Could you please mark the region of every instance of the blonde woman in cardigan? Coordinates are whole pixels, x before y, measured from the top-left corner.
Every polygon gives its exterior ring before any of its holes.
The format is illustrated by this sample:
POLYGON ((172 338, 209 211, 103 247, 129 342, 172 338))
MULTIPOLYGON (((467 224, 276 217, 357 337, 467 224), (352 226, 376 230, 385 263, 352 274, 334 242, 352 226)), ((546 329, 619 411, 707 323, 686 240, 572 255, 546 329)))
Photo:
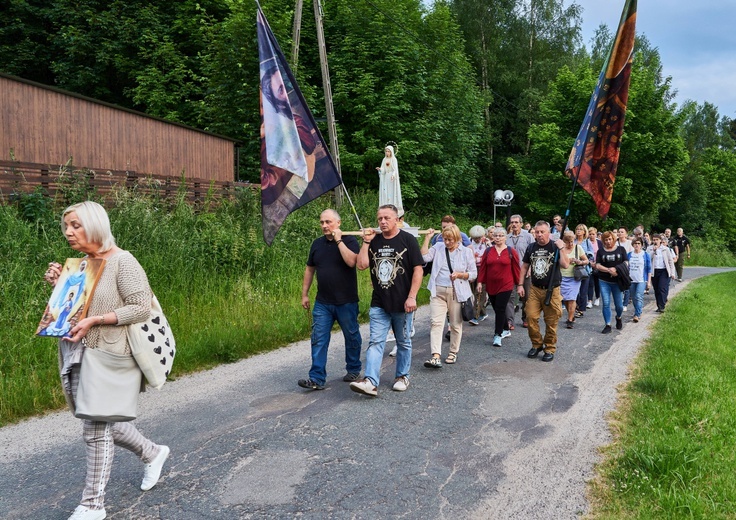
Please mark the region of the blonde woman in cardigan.
MULTIPOLYGON (((87 317, 79 321, 59 343, 61 375, 66 399, 73 413, 84 349, 99 349, 119 355, 132 356, 125 325, 146 320, 150 314, 152 294, 145 272, 132 254, 117 247, 110 229, 109 217, 103 207, 94 202, 88 201, 67 207, 62 216, 61 228, 71 248, 84 254, 89 258, 101 258, 107 261, 90 303, 87 317)), ((115 445, 128 449, 141 459, 145 466, 141 490, 147 490, 155 486, 170 451, 167 446, 157 444, 143 436, 131 422, 106 422, 83 420, 83 437, 86 444, 87 468, 86 482, 81 501, 69 520, 100 520, 106 517, 104 506, 105 486, 109 480, 115 445)), ((61 265, 52 261, 45 275, 46 280, 54 287, 61 273, 61 265)))

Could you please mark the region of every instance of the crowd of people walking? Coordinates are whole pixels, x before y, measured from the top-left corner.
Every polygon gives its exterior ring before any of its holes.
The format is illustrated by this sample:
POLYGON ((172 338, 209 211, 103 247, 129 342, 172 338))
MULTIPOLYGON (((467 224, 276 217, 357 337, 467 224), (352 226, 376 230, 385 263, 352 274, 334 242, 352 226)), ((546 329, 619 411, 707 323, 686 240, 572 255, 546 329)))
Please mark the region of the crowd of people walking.
POLYGON ((624 322, 638 323, 642 316, 645 295, 653 288, 658 312, 664 312, 671 280, 681 280, 683 260, 690 257, 690 243, 680 227, 675 238, 669 232, 649 234, 639 225, 630 234, 626 227, 603 231, 579 223, 572 232, 558 214, 549 222, 524 223, 521 215, 510 215, 508 227, 498 222, 487 228, 475 224, 466 236, 450 214, 442 218, 442 230, 427 229, 420 248, 415 237, 401 228, 400 209, 388 203, 378 209, 379 231, 365 230, 360 248, 353 237, 343 237, 338 213, 327 209, 321 217, 323 236, 314 242, 305 273, 302 296, 303 305, 309 309, 309 289, 316 273, 318 289, 313 312, 312 361, 309 378, 297 381, 300 387, 317 390, 325 388, 326 353, 331 328, 336 320, 344 332, 346 348, 346 374, 343 378, 354 392, 377 397, 385 343, 395 341, 396 367, 392 390, 403 391, 409 387, 416 298, 424 276, 428 276, 426 288, 430 291, 430 357, 422 364, 432 371, 459 362, 464 322, 476 327, 492 313, 494 320, 489 345, 499 348, 516 327, 516 314, 520 314, 522 327, 527 329, 531 347, 526 357, 551 362, 557 353, 558 323, 565 315, 565 328, 571 329, 593 309, 600 307, 603 335, 624 328, 624 322), (358 331, 356 270, 369 269, 373 288, 370 310, 370 336, 364 376, 360 378, 360 336, 358 331), (443 340, 450 342, 443 360, 443 340), (331 311, 324 317, 325 304, 331 311), (350 297, 336 297, 335 291, 350 297), (341 309, 349 305, 350 313, 341 309))

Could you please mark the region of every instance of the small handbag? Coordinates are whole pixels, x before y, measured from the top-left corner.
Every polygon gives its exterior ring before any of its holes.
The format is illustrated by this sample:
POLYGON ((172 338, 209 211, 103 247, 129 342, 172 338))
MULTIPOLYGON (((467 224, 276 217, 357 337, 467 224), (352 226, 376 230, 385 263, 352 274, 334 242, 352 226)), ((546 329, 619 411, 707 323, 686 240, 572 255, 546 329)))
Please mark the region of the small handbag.
POLYGON ((141 390, 142 373, 133 357, 111 353, 97 348, 93 349, 85 348, 81 364, 79 380, 75 401, 75 417, 94 421, 109 422, 121 422, 135 420, 137 413, 138 395, 141 390))
MULTIPOLYGON (((575 281, 580 281, 589 277, 588 266, 584 265, 575 265, 573 273, 575 281)), ((580 245, 576 245, 575 254, 577 254, 579 246, 580 245)))
POLYGON ((589 277, 589 275, 587 267, 583 265, 576 265, 574 268, 574 278, 576 281, 580 281, 589 277))
POLYGON ((152 296, 151 312, 149 318, 145 321, 128 325, 127 327, 128 341, 134 358, 144 375, 149 385, 160 390, 166 381, 171 370, 176 352, 176 343, 169 324, 155 295, 152 296))
MULTIPOLYGON (((465 301, 461 303, 461 313, 463 321, 469 321, 475 318, 475 313, 473 296, 472 295, 465 301)), ((451 273, 453 272, 453 270, 450 259, 449 252, 446 247, 445 250, 448 266, 451 273)), ((454 286, 453 289, 454 292, 454 286)))

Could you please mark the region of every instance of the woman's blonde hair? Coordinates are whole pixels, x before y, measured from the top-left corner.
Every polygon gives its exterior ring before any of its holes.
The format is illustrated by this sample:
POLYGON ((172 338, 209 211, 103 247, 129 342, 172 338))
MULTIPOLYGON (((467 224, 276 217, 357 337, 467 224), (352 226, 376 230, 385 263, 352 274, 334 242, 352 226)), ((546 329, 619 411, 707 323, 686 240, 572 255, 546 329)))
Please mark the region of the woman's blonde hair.
POLYGON ((62 233, 66 233, 66 225, 64 221, 65 216, 72 212, 76 213, 78 220, 85 232, 88 241, 101 246, 97 253, 105 253, 115 246, 115 240, 112 234, 108 215, 105 209, 98 203, 91 201, 84 201, 70 206, 63 211, 61 218, 61 225, 62 233))
POLYGON ((454 224, 450 224, 443 229, 442 234, 443 239, 447 237, 452 238, 456 243, 461 244, 461 234, 459 228, 454 224))
POLYGON ((577 225, 575 229, 577 232, 577 229, 581 228, 584 230, 586 237, 588 234, 588 228, 585 224, 581 223, 577 225))

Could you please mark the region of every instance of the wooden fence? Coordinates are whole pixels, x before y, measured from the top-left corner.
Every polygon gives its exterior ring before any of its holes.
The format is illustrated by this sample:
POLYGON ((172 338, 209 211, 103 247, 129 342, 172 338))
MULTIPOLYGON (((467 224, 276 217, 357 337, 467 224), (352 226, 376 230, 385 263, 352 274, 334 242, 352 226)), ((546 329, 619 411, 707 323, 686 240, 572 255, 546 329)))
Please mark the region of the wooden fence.
POLYGON ((115 190, 123 187, 147 195, 154 195, 164 198, 177 197, 180 191, 186 191, 185 199, 189 202, 195 204, 201 203, 208 197, 214 200, 233 197, 236 188, 256 189, 260 191, 260 185, 244 182, 221 181, 202 179, 148 174, 143 175, 133 171, 118 171, 62 165, 48 165, 10 161, 0 161, 0 203, 7 203, 22 193, 30 193, 40 186, 49 197, 55 197, 60 192, 71 189, 87 189, 105 197, 109 195, 115 190))

